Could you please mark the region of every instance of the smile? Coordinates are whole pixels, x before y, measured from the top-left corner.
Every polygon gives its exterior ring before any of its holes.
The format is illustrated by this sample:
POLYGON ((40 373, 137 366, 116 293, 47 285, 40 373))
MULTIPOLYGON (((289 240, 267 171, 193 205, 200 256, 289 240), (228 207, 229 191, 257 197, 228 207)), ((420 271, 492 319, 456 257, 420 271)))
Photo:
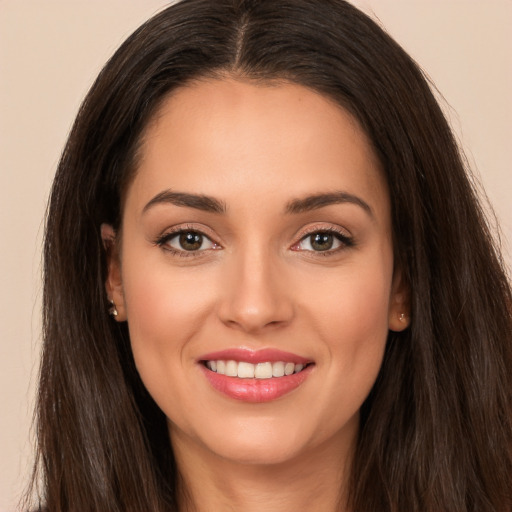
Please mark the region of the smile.
POLYGON ((199 360, 199 366, 207 380, 213 389, 225 396, 233 399, 253 403, 268 402, 280 398, 301 386, 312 372, 315 366, 312 360, 291 353, 270 349, 255 351, 244 349, 231 349, 205 355, 199 360))
POLYGON ((255 364, 243 361, 238 362, 234 360, 208 360, 205 364, 208 369, 219 374, 231 377, 235 377, 243 379, 264 379, 279 378, 301 372, 306 365, 300 364, 296 364, 292 362, 282 362, 284 361, 272 362, 268 361, 255 364))

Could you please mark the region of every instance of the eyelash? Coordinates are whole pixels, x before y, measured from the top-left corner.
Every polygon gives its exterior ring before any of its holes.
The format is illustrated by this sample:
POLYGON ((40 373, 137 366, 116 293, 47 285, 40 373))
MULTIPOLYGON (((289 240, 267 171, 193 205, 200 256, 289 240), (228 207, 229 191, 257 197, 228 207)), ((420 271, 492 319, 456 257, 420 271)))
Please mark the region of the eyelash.
POLYGON ((321 228, 323 227, 313 227, 303 233, 299 241, 293 244, 292 249, 298 251, 301 249, 293 249, 313 235, 320 234, 331 235, 341 243, 340 247, 323 251, 314 251, 308 250, 303 252, 308 252, 320 257, 327 257, 332 256, 348 248, 354 247, 356 245, 353 237, 349 236, 342 230, 331 227, 321 228))
MULTIPOLYGON (((157 238, 154 243, 163 249, 179 257, 199 257, 205 254, 207 251, 220 249, 221 247, 202 231, 192 226, 184 226, 166 233, 157 238), (180 235, 190 233, 199 235, 210 242, 214 247, 207 249, 189 251, 176 249, 170 246, 169 242, 180 235)), ((354 239, 342 231, 332 227, 326 228, 321 228, 315 227, 303 233, 299 241, 293 244, 291 249, 298 252, 302 249, 296 248, 309 237, 313 235, 320 234, 332 235, 341 243, 340 247, 323 251, 305 250, 304 252, 312 253, 316 256, 327 257, 338 253, 338 252, 355 246, 354 239)))
POLYGON ((205 252, 211 250, 217 250, 221 247, 201 230, 193 226, 183 226, 162 235, 155 240, 155 245, 156 245, 176 256, 181 257, 198 257, 204 255, 205 252), (173 239, 183 234, 187 234, 190 233, 199 235, 213 244, 214 248, 199 250, 195 250, 188 251, 184 249, 182 250, 176 249, 169 245, 169 242, 173 239))

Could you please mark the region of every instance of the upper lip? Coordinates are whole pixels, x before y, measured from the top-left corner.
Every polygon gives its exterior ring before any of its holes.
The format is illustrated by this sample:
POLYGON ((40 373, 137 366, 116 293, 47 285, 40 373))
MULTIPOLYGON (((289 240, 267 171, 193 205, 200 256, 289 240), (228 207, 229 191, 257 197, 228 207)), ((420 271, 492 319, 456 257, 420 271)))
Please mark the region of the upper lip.
POLYGON ((292 353, 270 348, 258 350, 253 350, 245 348, 230 348, 224 350, 213 352, 203 355, 199 359, 199 361, 222 360, 234 360, 240 362, 246 362, 254 364, 266 362, 292 362, 296 364, 307 364, 312 362, 312 360, 292 353))

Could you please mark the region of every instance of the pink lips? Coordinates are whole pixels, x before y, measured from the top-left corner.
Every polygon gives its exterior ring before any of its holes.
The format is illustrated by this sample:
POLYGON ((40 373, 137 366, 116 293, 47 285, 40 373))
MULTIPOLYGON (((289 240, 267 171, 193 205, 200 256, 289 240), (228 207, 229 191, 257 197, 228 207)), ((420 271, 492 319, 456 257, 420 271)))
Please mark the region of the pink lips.
POLYGON ((295 354, 272 349, 266 349, 258 351, 253 351, 245 349, 229 349, 222 351, 206 354, 199 359, 199 365, 205 376, 213 388, 231 398, 238 400, 255 403, 267 402, 277 399, 299 387, 311 373, 314 365, 310 364, 301 371, 291 375, 267 379, 229 377, 209 370, 204 363, 210 360, 234 360, 238 362, 244 361, 254 364, 266 362, 276 362, 280 361, 306 365, 312 361, 295 354))
POLYGON ((273 349, 265 349, 254 351, 247 349, 229 349, 221 351, 214 352, 201 356, 200 361, 217 360, 228 360, 243 361, 255 364, 265 362, 279 362, 277 361, 292 362, 295 364, 306 364, 312 361, 295 354, 273 349))

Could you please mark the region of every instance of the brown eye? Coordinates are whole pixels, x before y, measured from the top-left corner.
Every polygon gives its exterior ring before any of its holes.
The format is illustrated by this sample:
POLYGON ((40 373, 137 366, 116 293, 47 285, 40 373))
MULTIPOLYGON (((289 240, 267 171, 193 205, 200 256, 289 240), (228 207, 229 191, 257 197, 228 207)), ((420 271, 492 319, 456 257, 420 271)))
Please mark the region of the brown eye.
POLYGON ((217 249, 220 247, 213 242, 205 235, 200 232, 191 230, 187 231, 180 231, 165 235, 158 241, 158 245, 178 253, 187 253, 201 252, 210 249, 217 249))
POLYGON ((354 245, 353 239, 350 237, 333 230, 326 230, 313 232, 303 237, 292 249, 296 251, 323 252, 330 254, 336 253, 338 249, 348 248, 354 245))
POLYGON ((322 233, 321 232, 310 235, 310 243, 313 250, 318 251, 326 251, 332 249, 334 242, 334 235, 330 233, 322 233))
POLYGON ((188 251, 195 251, 200 249, 203 243, 203 237, 200 233, 194 232, 184 232, 179 235, 179 244, 182 249, 188 251))

